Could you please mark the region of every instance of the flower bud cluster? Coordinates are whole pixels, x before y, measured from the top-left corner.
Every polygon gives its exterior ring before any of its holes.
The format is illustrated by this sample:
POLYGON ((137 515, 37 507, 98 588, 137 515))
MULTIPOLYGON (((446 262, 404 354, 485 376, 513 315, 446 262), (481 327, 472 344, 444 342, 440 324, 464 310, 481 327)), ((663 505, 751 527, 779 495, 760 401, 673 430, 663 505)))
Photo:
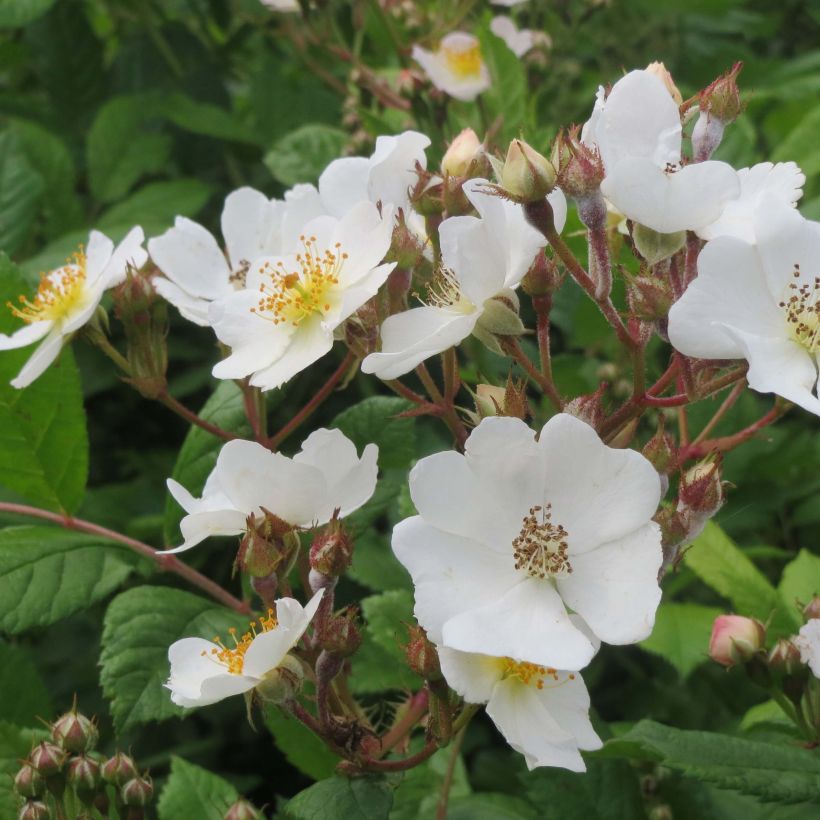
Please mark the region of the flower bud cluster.
POLYGON ((550 161, 521 139, 515 139, 510 143, 500 175, 500 185, 513 200, 523 203, 535 202, 544 199, 555 187, 557 179, 556 169, 550 161))

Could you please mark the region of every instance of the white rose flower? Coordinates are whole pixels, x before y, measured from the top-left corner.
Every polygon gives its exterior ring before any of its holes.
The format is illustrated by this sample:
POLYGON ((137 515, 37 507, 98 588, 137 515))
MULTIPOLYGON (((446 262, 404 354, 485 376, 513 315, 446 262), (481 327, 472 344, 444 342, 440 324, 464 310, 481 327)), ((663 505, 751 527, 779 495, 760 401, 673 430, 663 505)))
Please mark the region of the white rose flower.
POLYGON ((227 697, 248 692, 264 681, 266 677, 286 661, 287 653, 300 639, 309 625, 319 605, 324 589, 315 594, 304 608, 295 599, 285 598, 277 600, 275 610, 251 625, 251 630, 240 637, 233 633, 228 646, 221 639, 216 642, 194 637, 180 639, 169 647, 170 676, 165 685, 171 692, 171 699, 175 704, 188 708, 213 704, 227 697))
POLYGON ((621 214, 661 234, 701 229, 717 220, 729 200, 738 196, 740 189, 737 172, 725 163, 716 160, 681 166, 682 129, 679 109, 663 81, 647 70, 635 70, 619 80, 606 98, 600 88, 592 115, 582 131, 582 139, 586 144, 598 146, 606 173, 600 191, 621 214))
MULTIPOLYGON (((387 380, 406 374, 424 360, 457 344, 472 333, 494 296, 514 297, 513 291, 520 283, 536 255, 546 244, 544 237, 526 221, 521 207, 487 192, 485 180, 475 179, 464 184, 463 189, 480 216, 456 216, 444 220, 439 229, 442 259, 440 272, 427 297, 428 304, 387 317, 381 328, 381 352, 371 354, 362 362, 362 370, 387 380)), ((549 196, 555 215, 557 229, 562 230, 566 215, 566 201, 561 191, 556 189, 549 196)))
POLYGON ((13 314, 26 324, 10 335, 0 334, 0 351, 15 349, 41 342, 11 384, 16 388, 24 388, 38 378, 59 355, 65 338, 79 329, 92 318, 106 290, 119 284, 125 279, 128 266, 140 269, 145 263, 147 255, 142 246, 144 236, 141 227, 134 227, 116 248, 110 239, 98 231, 91 231, 86 250, 81 249, 61 267, 43 275, 36 293, 31 300, 21 294, 17 304, 7 304, 13 314))
POLYGON ((798 636, 792 639, 792 643, 799 649, 802 662, 808 664, 811 671, 816 677, 820 678, 820 619, 812 618, 805 625, 800 628, 798 636))
POLYGON ((500 657, 462 652, 441 646, 439 653, 442 672, 449 685, 470 703, 486 703, 486 711, 512 748, 523 755, 529 769, 544 766, 560 767, 579 772, 585 771, 586 767, 579 750, 593 751, 603 746, 589 720, 590 697, 579 674, 500 657))
POLYGON ((415 616, 434 642, 449 648, 573 671, 583 668, 596 651, 590 639, 571 622, 567 609, 577 612, 595 636, 608 643, 625 644, 639 641, 650 635, 661 594, 657 577, 662 561, 660 529, 652 520, 661 497, 660 478, 650 462, 637 452, 606 447, 591 427, 568 414, 558 414, 546 423, 536 443, 533 431, 517 418, 487 417, 470 433, 464 455, 450 451, 423 458, 410 473, 410 490, 418 515, 398 523, 393 532, 393 550, 415 582, 415 616))
POLYGON ((480 43, 476 37, 469 33, 457 31, 447 34, 440 42, 434 53, 417 45, 413 47, 412 56, 422 67, 433 85, 452 97, 464 101, 472 101, 490 86, 490 75, 481 53, 480 43))
POLYGON ((820 224, 804 219, 794 208, 775 204, 757 211, 753 223, 756 246, 733 236, 722 236, 707 243, 698 257, 698 275, 669 313, 669 338, 674 347, 685 355, 708 359, 746 359, 749 364, 747 378, 750 388, 760 392, 777 394, 820 416, 820 399, 816 396, 820 342, 820 224))
POLYGON ((184 539, 182 545, 167 552, 176 553, 192 548, 211 535, 237 535, 245 531, 247 518, 251 515, 262 516, 268 511, 294 527, 318 526, 327 523, 338 508, 341 518, 356 510, 372 496, 376 485, 378 446, 368 443, 359 459, 354 444, 339 430, 318 429, 304 441, 301 451, 291 458, 270 451, 256 442, 237 440, 226 443, 220 451, 214 468, 208 477, 201 498, 194 498, 182 485, 170 478, 167 483, 171 494, 187 513, 179 525, 184 539))
POLYGON ((539 43, 550 45, 550 38, 543 33, 525 29, 519 29, 510 17, 500 15, 493 18, 490 23, 490 31, 505 42, 509 49, 519 58, 523 56, 539 43))
POLYGON ((299 252, 255 259, 246 273, 245 288, 213 302, 209 311, 209 321, 219 339, 231 348, 231 354, 213 367, 213 375, 222 379, 237 379, 250 376, 250 384, 268 390, 278 387, 331 350, 336 329, 378 291, 396 264, 380 264, 389 249, 392 236, 392 214, 386 209, 383 217, 371 202, 360 202, 339 220, 325 215, 305 225, 299 252))

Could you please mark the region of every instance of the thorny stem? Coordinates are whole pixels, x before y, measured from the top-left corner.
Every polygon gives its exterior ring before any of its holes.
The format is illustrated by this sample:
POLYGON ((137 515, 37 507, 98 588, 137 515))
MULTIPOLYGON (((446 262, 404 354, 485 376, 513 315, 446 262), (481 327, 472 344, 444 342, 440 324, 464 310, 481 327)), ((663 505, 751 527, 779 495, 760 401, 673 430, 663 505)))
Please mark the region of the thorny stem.
POLYGON ((404 714, 381 739, 381 755, 386 754, 407 736, 417 724, 427 710, 429 697, 428 690, 424 689, 412 696, 407 702, 407 708, 404 714))
POLYGON ((455 347, 451 347, 442 354, 442 363, 444 378, 444 395, 446 400, 451 403, 453 402, 460 386, 460 379, 457 354, 455 347))
POLYGON ((465 427, 459 416, 451 399, 445 399, 423 362, 416 367, 416 372, 428 393, 432 402, 442 410, 442 417, 448 425, 456 440, 457 445, 461 448, 466 440, 468 435, 465 427))
POLYGON ((588 231, 588 242, 590 257, 590 270, 595 272, 593 279, 595 283, 595 301, 608 300, 610 296, 612 285, 612 274, 608 240, 605 227, 588 231))
POLYGON ((307 420, 332 392, 350 368, 357 357, 349 351, 335 372, 331 375, 327 381, 301 409, 275 434, 268 440, 267 445, 273 451, 277 450, 283 441, 296 429, 307 420))
POLYGON ((446 820, 448 811, 448 806, 450 790, 452 785, 455 769, 466 730, 466 726, 456 734, 450 750, 446 772, 442 783, 438 802, 436 810, 436 820, 446 820))
POLYGON ((545 393, 556 408, 560 411, 564 404, 551 378, 544 375, 532 362, 521 347, 518 341, 513 337, 501 337, 502 346, 526 372, 529 376, 545 393))
POLYGON ((427 399, 423 396, 417 393, 396 379, 394 380, 384 381, 385 385, 398 395, 416 404, 428 404, 427 399))
MULTIPOLYGON (((533 304, 536 314, 536 333, 537 337, 541 372, 544 378, 554 387, 552 368, 549 330, 550 332, 550 314, 552 307, 552 295, 543 295, 532 297, 533 304)), ((555 404, 555 398, 558 398, 557 409, 560 410, 564 407, 556 388, 554 398, 550 396, 555 404)))
POLYGON ((0 502, 0 512, 5 512, 33 517, 52 522, 67 529, 99 536, 121 543, 137 553, 154 561, 161 570, 169 571, 183 578, 229 608, 243 614, 250 614, 251 608, 249 604, 238 599, 213 581, 181 561, 174 555, 164 554, 149 545, 120 533, 90 522, 27 505, 4 502, 0 502))
POLYGON ((718 409, 710 420, 704 427, 692 443, 693 445, 697 444, 706 439, 715 428, 721 419, 729 409, 733 406, 745 389, 745 384, 739 381, 726 397, 718 409))
POLYGON ((266 398, 263 392, 244 381, 240 385, 243 393, 244 401, 245 413, 252 430, 255 440, 260 443, 264 443, 266 436, 267 415, 266 412, 266 398))
POLYGON ((184 419, 193 425, 198 427, 225 441, 230 441, 241 437, 209 422, 199 416, 165 391, 156 396, 158 401, 184 419))

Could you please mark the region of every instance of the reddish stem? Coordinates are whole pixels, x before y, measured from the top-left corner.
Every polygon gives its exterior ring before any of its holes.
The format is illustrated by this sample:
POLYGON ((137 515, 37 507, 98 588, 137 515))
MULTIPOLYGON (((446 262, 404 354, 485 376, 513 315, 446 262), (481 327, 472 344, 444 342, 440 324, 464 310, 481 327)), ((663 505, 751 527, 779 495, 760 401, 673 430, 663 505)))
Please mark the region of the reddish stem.
POLYGON ((690 401, 688 396, 684 393, 666 397, 655 397, 647 393, 640 399, 640 403, 646 406, 665 407, 675 407, 685 405, 690 401))
POLYGON ((563 403, 552 380, 544 375, 531 361, 521 347, 518 341, 513 337, 503 337, 502 346, 521 366, 535 383, 541 388, 558 410, 562 409, 563 403))
POLYGON ((230 441, 241 437, 225 430, 205 420, 192 411, 166 392, 164 392, 157 397, 161 403, 190 423, 220 438, 225 441, 230 441))
POLYGON ((390 729, 381 739, 381 755, 386 754, 400 742, 418 723, 427 710, 429 698, 427 688, 409 697, 407 704, 407 709, 404 715, 390 729))
POLYGON ((84 520, 63 515, 27 505, 4 502, 0 502, 0 511, 23 515, 49 521, 67 529, 99 536, 121 543, 137 553, 154 561, 160 569, 169 571, 183 578, 193 585, 199 588, 224 605, 243 614, 250 613, 251 608, 249 604, 238 599, 213 581, 179 560, 175 555, 163 554, 149 545, 120 533, 84 520))
POLYGON ((733 449, 751 438, 758 432, 778 419, 792 406, 787 403, 782 404, 776 404, 774 408, 753 424, 734 434, 710 440, 703 441, 697 444, 691 444, 681 450, 680 462, 690 459, 697 459, 713 452, 724 452, 733 449))

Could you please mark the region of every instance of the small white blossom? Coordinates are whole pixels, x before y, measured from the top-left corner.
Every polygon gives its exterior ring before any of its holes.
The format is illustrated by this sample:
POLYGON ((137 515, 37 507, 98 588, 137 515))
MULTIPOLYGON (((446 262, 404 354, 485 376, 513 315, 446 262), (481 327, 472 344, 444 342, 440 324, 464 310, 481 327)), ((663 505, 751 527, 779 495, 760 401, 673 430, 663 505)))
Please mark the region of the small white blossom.
POLYGON ((568 608, 578 614, 597 638, 612 644, 634 643, 650 635, 660 597, 657 575, 662 562, 660 529, 652 520, 661 496, 659 476, 648 460, 635 451, 606 447, 591 427, 568 414, 559 414, 548 421, 536 442, 533 431, 517 418, 487 417, 470 433, 464 455, 446 451, 420 460, 410 474, 411 497, 419 514, 397 524, 393 534, 393 550, 415 582, 415 616, 435 643, 460 651, 484 654, 571 671, 585 667, 596 650, 589 638, 570 619, 568 608))
POLYGON ((698 275, 669 313, 669 338, 675 348, 686 355, 706 359, 746 359, 749 364, 747 378, 750 388, 760 392, 777 394, 820 416, 820 400, 817 396, 818 360, 820 351, 820 224, 805 219, 793 208, 775 202, 768 208, 757 209, 752 223, 756 246, 733 236, 722 236, 707 243, 698 257, 698 275))
POLYGON ((799 630, 799 635, 792 639, 792 643, 799 649, 802 662, 808 664, 811 671, 816 677, 820 678, 820 619, 812 618, 799 630))
POLYGON ((223 379, 236 379, 250 376, 250 384, 268 390, 278 387, 330 351, 334 340, 334 331, 376 293, 394 267, 394 263, 380 265, 390 246, 392 235, 392 214, 387 210, 382 217, 375 205, 362 201, 340 219, 327 216, 317 218, 304 226, 300 251, 279 256, 257 257, 247 270, 244 288, 211 303, 209 321, 220 341, 231 348, 231 354, 212 369, 215 377, 223 379))
POLYGON ((0 334, 0 351, 26 347, 36 342, 40 343, 11 385, 17 388, 24 388, 38 378, 59 355, 65 338, 79 329, 92 318, 106 290, 124 281, 129 264, 137 269, 143 266, 148 256, 142 246, 144 236, 141 227, 134 227, 116 248, 110 239, 98 231, 92 231, 86 248, 77 252, 61 267, 43 275, 36 293, 31 299, 21 295, 17 303, 8 303, 12 313, 26 324, 10 335, 0 334))
POLYGON ((490 23, 490 31, 504 41, 510 50, 519 58, 523 56, 538 44, 549 45, 550 41, 549 37, 541 32, 525 29, 519 29, 510 17, 500 15, 493 18, 490 23))
POLYGON ((441 40, 437 49, 433 53, 417 45, 413 47, 412 56, 423 68, 433 85, 452 97, 464 101, 472 101, 490 86, 489 72, 481 54, 480 43, 474 35, 459 31, 449 33, 441 40))
POLYGON ((209 705, 230 696, 247 692, 259 685, 268 675, 283 663, 289 651, 301 638, 314 616, 322 597, 323 590, 319 590, 304 608, 295 599, 285 598, 277 600, 275 610, 251 625, 251 630, 240 636, 233 633, 226 643, 221 640, 217 642, 195 637, 179 639, 169 647, 170 676, 165 685, 171 692, 171 700, 179 706, 192 707, 209 705))
MULTIPOLYGON (((437 279, 428 291, 427 304, 387 317, 381 328, 381 352, 370 354, 362 363, 362 372, 373 373, 383 379, 393 379, 410 371, 422 361, 459 343, 473 332, 487 308, 487 303, 496 296, 515 298, 513 291, 520 283, 536 255, 547 243, 541 234, 527 223, 520 206, 503 200, 486 191, 487 181, 476 178, 464 184, 463 189, 480 216, 461 216, 446 218, 439 228, 442 262, 437 279)), ((558 230, 563 227, 566 214, 566 199, 557 188, 550 196, 558 230)))
POLYGON ((167 552, 175 553, 187 550, 213 535, 237 535, 245 531, 247 518, 252 515, 262 517, 267 511, 293 527, 310 527, 328 523, 337 508, 341 518, 357 509, 373 495, 376 483, 378 446, 368 443, 359 459, 353 443, 338 430, 318 429, 304 441, 301 451, 292 458, 276 453, 255 442, 237 440, 226 443, 219 453, 215 466, 206 481, 201 498, 195 498, 174 479, 167 480, 169 491, 187 513, 179 525, 184 539, 182 545, 167 552))
POLYGON ((591 751, 601 748, 602 743, 589 721, 590 697, 580 675, 527 662, 517 662, 509 658, 462 652, 440 646, 439 655, 442 672, 449 685, 470 703, 486 703, 486 711, 512 748, 523 755, 530 770, 542 766, 562 767, 577 772, 585 771, 586 767, 579 750, 591 751))
POLYGON ((298 0, 259 0, 262 4, 273 11, 284 13, 296 13, 301 12, 301 7, 298 0))
POLYGON ((698 230, 718 219, 728 201, 738 196, 740 185, 736 171, 724 162, 710 161, 686 165, 681 164, 682 129, 679 108, 663 81, 651 71, 637 70, 629 73, 615 84, 607 97, 600 88, 592 115, 581 132, 584 142, 598 147, 606 173, 600 190, 617 210, 634 221, 660 233, 672 233, 684 230, 698 230))

